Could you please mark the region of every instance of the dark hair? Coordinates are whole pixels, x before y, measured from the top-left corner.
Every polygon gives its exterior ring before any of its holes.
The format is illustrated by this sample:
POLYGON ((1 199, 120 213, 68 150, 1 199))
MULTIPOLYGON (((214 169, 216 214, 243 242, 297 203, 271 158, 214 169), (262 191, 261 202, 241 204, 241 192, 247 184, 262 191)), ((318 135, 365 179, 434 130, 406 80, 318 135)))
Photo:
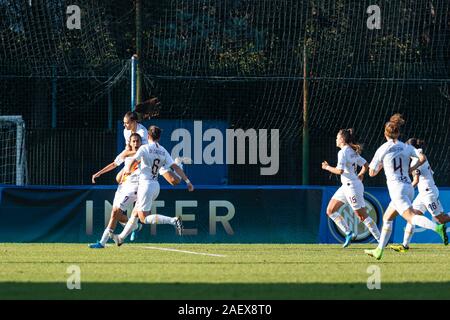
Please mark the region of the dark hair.
POLYGON ((136 112, 129 111, 125 114, 125 118, 126 116, 129 120, 136 121, 138 120, 138 116, 136 112))
POLYGON ((158 141, 160 139, 162 131, 159 127, 153 125, 148 128, 148 133, 150 137, 151 137, 153 141, 158 141))
POLYGON ((391 116, 390 121, 388 121, 385 125, 385 135, 390 138, 393 139, 398 139, 398 138, 400 134, 400 128, 405 122, 402 115, 398 113, 391 116))
POLYGON ((140 142, 142 142, 142 138, 139 134, 135 132, 136 133, 132 133, 130 136, 130 141, 131 143, 131 139, 134 137, 138 138, 140 142))
POLYGON ((417 149, 423 149, 426 145, 424 140, 422 140, 415 138, 411 138, 407 140, 406 143, 411 145, 417 149))
POLYGON ((135 112, 143 116, 141 117, 144 118, 149 118, 158 116, 161 108, 161 104, 158 98, 157 97, 153 97, 135 106, 135 112))
POLYGON ((359 154, 361 154, 363 149, 363 148, 362 144, 358 143, 355 141, 354 130, 351 128, 347 129, 342 129, 337 133, 340 135, 341 135, 345 143, 347 144, 355 151, 359 154))

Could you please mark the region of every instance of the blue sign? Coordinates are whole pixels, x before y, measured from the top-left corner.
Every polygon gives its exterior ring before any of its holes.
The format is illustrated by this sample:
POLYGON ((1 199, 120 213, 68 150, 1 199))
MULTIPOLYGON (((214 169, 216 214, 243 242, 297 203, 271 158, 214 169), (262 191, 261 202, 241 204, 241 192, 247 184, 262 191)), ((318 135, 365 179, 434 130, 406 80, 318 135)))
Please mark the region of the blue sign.
MULTIPOLYGON (((171 187, 162 187, 159 196, 153 204, 152 213, 162 214, 170 217, 183 216, 185 234, 181 237, 176 235, 174 227, 170 225, 145 225, 139 235, 138 242, 249 243, 316 243, 318 235, 319 215, 322 196, 322 190, 318 188, 267 186, 263 187, 253 186, 218 187, 200 186, 193 192, 188 192, 185 186, 175 188, 171 187)), ((100 238, 109 220, 115 190, 114 186, 72 187, 16 187, 0 186, 0 242, 95 242, 100 238)), ((115 232, 120 233, 122 228, 119 224, 115 232)), ((132 209, 132 203, 128 209, 129 214, 132 209)))
MULTIPOLYGON (((328 203, 339 187, 324 187, 321 215, 319 243, 343 243, 345 240, 345 235, 327 215, 326 211, 328 203)), ((382 222, 382 217, 385 209, 388 205, 390 200, 386 188, 366 188, 364 196, 368 215, 375 221, 379 229, 381 230, 382 222)), ((360 243, 377 242, 363 223, 359 221, 359 219, 348 204, 344 204, 340 209, 339 212, 346 221, 349 226, 356 235, 354 242, 360 243)))
MULTIPOLYGON (((198 184, 207 185, 224 185, 228 184, 228 177, 226 161, 225 141, 228 124, 223 121, 198 121, 176 120, 153 120, 145 121, 141 124, 147 128, 151 125, 156 125, 162 129, 161 144, 174 158, 178 156, 188 157, 192 159, 192 164, 184 165, 183 169, 190 178, 194 185, 198 184)), ((123 123, 119 121, 117 133, 117 153, 119 154, 125 147, 125 141, 123 135, 123 123)), ((168 185, 164 178, 160 179, 161 185, 168 185)))

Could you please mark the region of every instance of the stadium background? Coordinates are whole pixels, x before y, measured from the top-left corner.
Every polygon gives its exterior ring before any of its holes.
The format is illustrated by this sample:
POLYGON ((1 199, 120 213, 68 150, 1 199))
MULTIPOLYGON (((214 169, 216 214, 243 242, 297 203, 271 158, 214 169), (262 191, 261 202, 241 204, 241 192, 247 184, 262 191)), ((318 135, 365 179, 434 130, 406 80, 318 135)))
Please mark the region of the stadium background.
MULTIPOLYGON (((382 26, 380 30, 369 30, 366 26, 368 1, 313 1, 265 0, 191 1, 174 0, 170 1, 145 1, 142 7, 142 31, 141 65, 143 74, 142 97, 157 96, 162 103, 159 119, 208 120, 225 120, 234 128, 280 128, 280 170, 275 176, 260 176, 258 166, 228 165, 229 185, 294 185, 302 183, 303 73, 303 50, 307 47, 309 75, 310 185, 339 185, 338 179, 330 177, 321 170, 320 163, 326 158, 331 164, 336 162, 335 134, 341 128, 354 127, 365 148, 363 155, 370 160, 375 150, 383 141, 382 126, 393 112, 403 112, 407 121, 402 138, 417 136, 430 142, 426 151, 435 171, 437 185, 449 185, 450 169, 447 161, 450 149, 450 93, 449 89, 450 59, 450 3, 445 0, 423 1, 376 1, 382 11, 382 26)), ((27 1, 1 0, 0 5, 0 115, 23 115, 26 126, 28 185, 89 185, 91 175, 113 159, 117 150, 111 146, 117 135, 117 123, 130 108, 130 56, 136 52, 134 1, 106 1, 81 0, 76 3, 81 9, 81 30, 67 30, 65 9, 72 1, 34 1, 31 7, 27 1), (56 108, 56 118, 52 124, 52 107, 56 108)), ((369 186, 384 186, 382 175, 364 182, 369 186)), ((114 184, 112 175, 100 179, 99 184, 114 184)))

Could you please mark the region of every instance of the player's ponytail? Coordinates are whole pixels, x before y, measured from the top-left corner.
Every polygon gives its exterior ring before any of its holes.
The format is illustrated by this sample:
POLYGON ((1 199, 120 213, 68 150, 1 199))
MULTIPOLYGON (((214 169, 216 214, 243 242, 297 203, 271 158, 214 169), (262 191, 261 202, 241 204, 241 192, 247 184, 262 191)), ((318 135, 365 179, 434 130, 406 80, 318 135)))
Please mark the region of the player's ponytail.
POLYGON ((362 144, 356 142, 356 140, 354 134, 354 130, 351 128, 347 129, 342 129, 339 131, 339 135, 341 135, 345 143, 349 145, 353 150, 359 154, 361 154, 363 149, 363 148, 362 144))
POLYGON ((162 130, 158 127, 153 125, 148 128, 148 134, 151 139, 155 142, 159 141, 159 138, 160 140, 162 130))
POLYGON ((391 116, 390 121, 385 124, 385 135, 389 138, 394 139, 398 139, 398 138, 400 134, 400 128, 405 122, 402 115, 398 113, 391 116))

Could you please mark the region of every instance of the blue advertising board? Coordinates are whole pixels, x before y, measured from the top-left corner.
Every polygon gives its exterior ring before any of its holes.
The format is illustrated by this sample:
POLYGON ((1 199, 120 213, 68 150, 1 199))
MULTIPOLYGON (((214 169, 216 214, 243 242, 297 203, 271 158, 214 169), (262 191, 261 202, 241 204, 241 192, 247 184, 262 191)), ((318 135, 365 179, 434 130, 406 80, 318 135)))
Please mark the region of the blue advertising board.
MULTIPOLYGON (((339 187, 324 187, 323 200, 321 212, 320 231, 319 243, 343 243, 345 239, 345 235, 343 233, 327 215, 326 211, 328 203, 338 188, 339 187)), ((390 201, 386 188, 365 188, 365 194, 364 194, 367 212, 370 217, 375 221, 380 230, 382 225, 382 216, 390 201)), ((367 243, 376 241, 365 226, 354 213, 349 205, 345 204, 340 208, 339 212, 346 221, 349 226, 356 235, 355 243, 367 243)))
MULTIPOLYGON (((156 125, 162 129, 162 134, 160 142, 173 157, 182 156, 191 158, 193 163, 189 165, 185 165, 183 169, 188 176, 195 177, 193 181, 197 184, 208 185, 224 185, 228 184, 227 177, 227 168, 225 156, 226 155, 225 144, 226 130, 228 126, 227 122, 221 121, 166 120, 153 119, 141 123, 147 128, 151 125, 156 125)), ((119 154, 125 147, 125 141, 123 135, 123 124, 120 120, 118 124, 117 137, 117 153, 119 154)), ((169 185, 164 179, 160 179, 161 185, 169 185)))
MULTIPOLYGON (((151 212, 168 216, 182 215, 186 232, 182 238, 175 235, 174 227, 167 225, 146 225, 138 237, 138 242, 178 242, 213 243, 342 243, 344 239, 343 235, 326 214, 326 207, 337 187, 279 186, 213 186, 197 185, 195 191, 191 193, 187 191, 185 185, 174 187, 163 186, 151 212)), ((0 184, 0 242, 66 242, 79 243, 94 242, 99 239, 109 219, 115 190, 115 186, 95 186, 51 187, 47 186, 15 187, 0 184)), ((369 215, 375 220, 380 229, 382 224, 382 216, 390 201, 387 188, 366 188, 365 197, 369 215)), ((356 243, 367 243, 375 241, 363 224, 359 222, 349 207, 343 206, 340 212, 357 235, 356 243)), ((440 237, 432 231, 417 228, 411 243, 441 243, 440 237)), ((391 240, 400 244, 403 238, 404 219, 396 217, 391 240)), ((440 196, 444 209, 450 208, 450 188, 442 188, 440 196)), ((118 226, 117 233, 123 228, 118 226)), ((131 212, 132 204, 127 212, 131 212)))
MULTIPOLYGON (((177 236, 172 225, 145 225, 138 238, 138 242, 263 243, 316 243, 318 236, 319 215, 322 197, 321 188, 285 187, 259 187, 255 186, 235 187, 220 187, 198 186, 194 192, 188 192, 184 185, 177 188, 163 186, 151 212, 168 216, 182 215, 186 234, 182 237, 177 236)), ((0 187, 1 198, 0 203, 0 242, 95 242, 100 238, 109 219, 115 187, 0 187)), ((118 225, 117 232, 121 231, 122 227, 118 225)))

